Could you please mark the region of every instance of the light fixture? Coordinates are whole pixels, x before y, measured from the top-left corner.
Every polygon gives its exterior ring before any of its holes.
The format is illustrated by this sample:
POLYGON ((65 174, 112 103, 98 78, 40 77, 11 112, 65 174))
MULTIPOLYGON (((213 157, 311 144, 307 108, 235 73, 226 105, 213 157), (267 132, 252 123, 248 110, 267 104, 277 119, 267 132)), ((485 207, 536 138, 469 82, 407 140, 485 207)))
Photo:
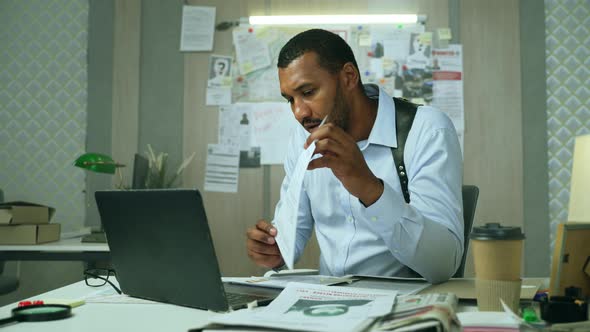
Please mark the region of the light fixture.
POLYGON ((320 25, 324 24, 328 25, 333 24, 411 24, 424 22, 426 19, 426 15, 406 14, 384 14, 380 15, 290 15, 268 16, 249 16, 249 25, 313 25, 315 24, 320 25))
POLYGON ((79 157, 75 160, 74 165, 81 168, 95 172, 102 173, 115 174, 117 168, 121 167, 125 167, 125 165, 115 162, 110 156, 98 153, 85 153, 79 157))

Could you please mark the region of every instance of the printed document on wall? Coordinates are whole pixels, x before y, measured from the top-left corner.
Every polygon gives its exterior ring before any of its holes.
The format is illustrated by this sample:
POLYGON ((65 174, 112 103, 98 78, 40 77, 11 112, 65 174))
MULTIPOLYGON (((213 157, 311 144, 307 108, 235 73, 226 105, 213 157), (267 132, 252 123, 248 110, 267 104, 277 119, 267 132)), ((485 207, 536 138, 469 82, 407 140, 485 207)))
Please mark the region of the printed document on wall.
POLYGON ((462 45, 450 45, 449 48, 441 49, 434 49, 432 53, 434 70, 433 75, 433 101, 432 105, 447 114, 453 122, 459 136, 462 149, 463 151, 464 115, 463 88, 462 45))
POLYGON ((227 105, 231 104, 231 87, 224 88, 226 87, 215 88, 211 87, 212 88, 207 88, 206 93, 206 105, 208 106, 223 105, 227 105))
POLYGON ((240 113, 235 111, 234 110, 232 105, 226 105, 224 106, 220 106, 219 109, 218 144, 232 146, 240 148, 240 113))
POLYGON ((229 193, 236 193, 238 188, 239 164, 239 148, 235 146, 216 144, 208 144, 206 167, 204 191, 224 192, 229 193))
POLYGON ((214 7, 200 6, 185 6, 183 8, 181 34, 180 51, 212 51, 213 47, 214 28, 216 8, 214 7))
POLYGON ((238 28, 233 31, 233 40, 236 52, 236 57, 240 74, 245 75, 256 70, 270 66, 272 61, 271 60, 268 45, 263 41, 257 38, 256 31, 247 29, 238 28))
POLYGON ((290 139, 292 131, 300 124, 295 120, 288 103, 276 103, 269 102, 265 103, 252 103, 254 128, 253 129, 256 145, 260 146, 261 152, 261 164, 283 164, 286 152, 290 139))

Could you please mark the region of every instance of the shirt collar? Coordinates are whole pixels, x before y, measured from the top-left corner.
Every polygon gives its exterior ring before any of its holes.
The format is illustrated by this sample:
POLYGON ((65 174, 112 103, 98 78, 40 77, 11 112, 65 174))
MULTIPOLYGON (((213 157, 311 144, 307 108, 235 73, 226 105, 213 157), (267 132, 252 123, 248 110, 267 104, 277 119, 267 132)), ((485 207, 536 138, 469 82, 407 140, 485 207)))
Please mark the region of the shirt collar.
POLYGON ((378 99, 378 104, 377 115, 369 136, 368 141, 369 144, 374 144, 397 148, 396 118, 395 115, 395 105, 393 99, 382 89, 376 85, 371 84, 364 85, 366 95, 372 99, 378 99))

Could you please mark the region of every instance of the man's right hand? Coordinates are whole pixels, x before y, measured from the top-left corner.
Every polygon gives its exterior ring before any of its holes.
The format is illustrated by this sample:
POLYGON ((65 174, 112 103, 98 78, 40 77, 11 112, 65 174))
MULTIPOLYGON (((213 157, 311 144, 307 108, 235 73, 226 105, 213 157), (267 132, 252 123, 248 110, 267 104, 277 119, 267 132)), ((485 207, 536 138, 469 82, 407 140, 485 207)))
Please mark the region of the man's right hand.
POLYGON ((278 246, 275 239, 277 233, 277 229, 269 223, 264 220, 259 220, 255 227, 247 229, 247 245, 248 255, 257 265, 269 268, 275 268, 283 265, 284 263, 278 246))

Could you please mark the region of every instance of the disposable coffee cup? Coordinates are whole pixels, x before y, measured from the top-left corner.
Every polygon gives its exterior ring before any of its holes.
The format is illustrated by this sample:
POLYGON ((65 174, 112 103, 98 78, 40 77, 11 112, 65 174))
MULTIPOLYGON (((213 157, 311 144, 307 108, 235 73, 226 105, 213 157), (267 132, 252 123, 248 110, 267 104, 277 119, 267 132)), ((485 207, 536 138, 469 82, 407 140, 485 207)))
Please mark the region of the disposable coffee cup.
POLYGON ((481 227, 475 227, 470 235, 473 251, 476 280, 476 294, 479 311, 503 311, 500 301, 501 298, 513 310, 518 311, 518 304, 520 296, 521 280, 521 270, 524 235, 519 227, 512 227, 502 226, 498 223, 489 223, 481 227))

